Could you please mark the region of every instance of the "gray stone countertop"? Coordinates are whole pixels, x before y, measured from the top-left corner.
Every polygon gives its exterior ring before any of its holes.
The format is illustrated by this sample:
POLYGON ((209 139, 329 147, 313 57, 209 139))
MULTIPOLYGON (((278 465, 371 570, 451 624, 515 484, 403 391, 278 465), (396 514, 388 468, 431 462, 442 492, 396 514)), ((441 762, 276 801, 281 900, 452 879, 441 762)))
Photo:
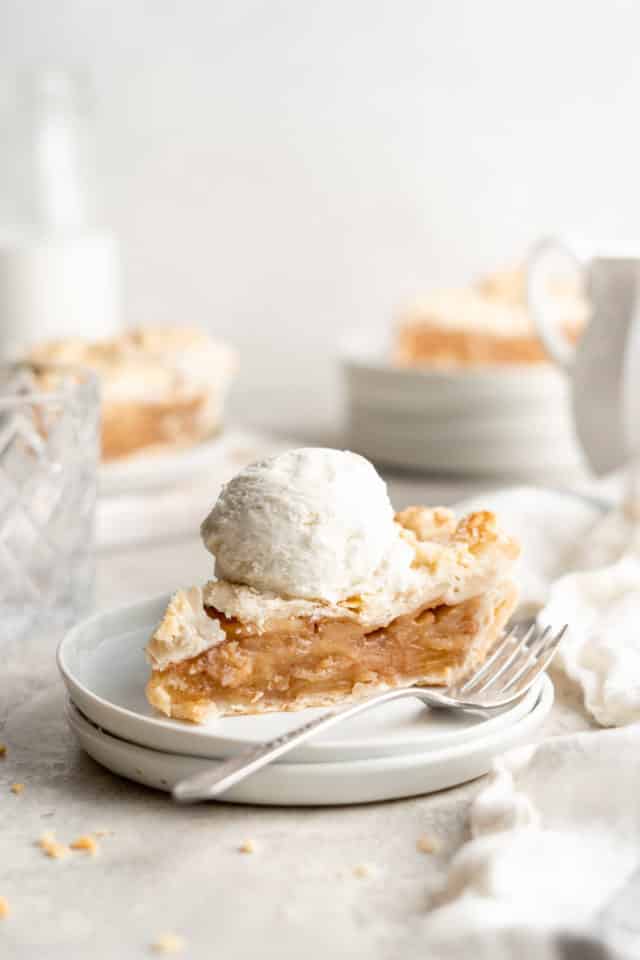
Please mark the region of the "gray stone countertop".
MULTIPOLYGON (((9 900, 10 915, 0 921, 0 956, 5 960, 135 959, 154 955, 152 944, 168 932, 184 938, 183 957, 240 960, 259 956, 311 960, 364 957, 373 960, 420 955, 429 910, 449 859, 465 837, 467 807, 480 782, 415 799, 343 808, 265 808, 220 804, 179 809, 167 796, 123 780, 101 768, 79 749, 63 718, 64 693, 54 665, 54 638, 46 635, 34 637, 5 665, 0 708, 0 741, 7 745, 7 756, 0 761, 0 894, 9 900), (47 858, 36 844, 44 830, 53 830, 64 843, 82 834, 105 830, 96 857, 79 851, 59 860, 47 858), (433 839, 437 851, 425 855, 415 846, 422 833, 433 839), (253 854, 241 853, 240 847, 247 839, 255 845, 253 854), (26 784, 18 796, 9 788, 14 781, 26 784)), ((98 555, 98 606, 102 608, 142 598, 209 575, 210 561, 196 538, 98 555)), ((398 507, 414 502, 449 502, 474 490, 467 485, 427 483, 408 478, 392 483, 392 497, 398 507)), ((549 720, 550 731, 582 723, 576 713, 559 710, 549 720)))

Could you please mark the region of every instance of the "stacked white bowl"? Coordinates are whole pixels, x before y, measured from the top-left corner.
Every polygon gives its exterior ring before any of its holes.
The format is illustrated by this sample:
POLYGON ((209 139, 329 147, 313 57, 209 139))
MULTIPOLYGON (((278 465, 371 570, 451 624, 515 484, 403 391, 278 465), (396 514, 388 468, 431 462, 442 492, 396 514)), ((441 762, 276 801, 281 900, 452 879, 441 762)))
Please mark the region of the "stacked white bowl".
POLYGON ((349 447, 379 464, 423 470, 436 473, 523 480, 527 479, 564 480, 582 473, 582 460, 574 433, 567 380, 564 374, 550 364, 500 366, 451 370, 400 367, 392 363, 390 345, 368 343, 361 337, 351 337, 342 350, 342 366, 345 383, 349 447))

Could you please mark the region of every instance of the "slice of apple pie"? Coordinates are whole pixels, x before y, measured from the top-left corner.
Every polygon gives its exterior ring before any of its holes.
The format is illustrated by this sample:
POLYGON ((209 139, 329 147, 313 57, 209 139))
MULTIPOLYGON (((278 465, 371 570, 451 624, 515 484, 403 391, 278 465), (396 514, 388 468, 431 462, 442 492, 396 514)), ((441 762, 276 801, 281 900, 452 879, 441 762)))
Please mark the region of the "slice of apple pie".
POLYGON ((497 640, 518 599, 511 573, 519 548, 500 528, 490 512, 475 512, 458 521, 450 510, 413 507, 394 515, 383 483, 367 460, 347 452, 310 449, 293 451, 246 468, 225 487, 202 529, 205 544, 216 556, 216 578, 203 586, 176 592, 146 649, 153 671, 146 690, 150 703, 169 716, 202 723, 208 716, 295 710, 365 697, 380 689, 412 684, 447 684, 453 677, 477 667, 497 640))

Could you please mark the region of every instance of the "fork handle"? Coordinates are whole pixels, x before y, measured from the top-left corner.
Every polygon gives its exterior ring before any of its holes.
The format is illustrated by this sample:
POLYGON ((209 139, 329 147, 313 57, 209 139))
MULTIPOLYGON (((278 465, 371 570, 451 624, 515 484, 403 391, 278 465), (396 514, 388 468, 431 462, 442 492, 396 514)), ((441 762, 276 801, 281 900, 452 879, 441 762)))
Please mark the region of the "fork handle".
POLYGON ((344 708, 331 710, 298 727, 255 748, 250 749, 215 766, 179 781, 172 790, 173 799, 182 803, 202 801, 215 798, 250 775, 319 733, 342 721, 371 709, 384 703, 409 697, 416 697, 436 707, 450 706, 445 697, 432 690, 405 687, 386 691, 344 708))

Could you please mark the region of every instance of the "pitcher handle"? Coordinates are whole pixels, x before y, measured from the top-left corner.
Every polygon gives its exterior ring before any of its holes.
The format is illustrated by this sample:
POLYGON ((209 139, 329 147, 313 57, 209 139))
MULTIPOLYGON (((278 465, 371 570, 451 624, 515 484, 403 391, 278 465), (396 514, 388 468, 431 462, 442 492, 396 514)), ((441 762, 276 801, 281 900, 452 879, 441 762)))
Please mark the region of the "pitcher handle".
POLYGON ((582 273, 582 265, 579 259, 570 248, 555 238, 545 238, 534 247, 528 258, 526 268, 526 285, 528 306, 539 336, 551 358, 561 367, 569 372, 572 368, 575 356, 575 348, 563 333, 549 308, 550 298, 547 285, 549 266, 561 259, 568 260, 582 273))

